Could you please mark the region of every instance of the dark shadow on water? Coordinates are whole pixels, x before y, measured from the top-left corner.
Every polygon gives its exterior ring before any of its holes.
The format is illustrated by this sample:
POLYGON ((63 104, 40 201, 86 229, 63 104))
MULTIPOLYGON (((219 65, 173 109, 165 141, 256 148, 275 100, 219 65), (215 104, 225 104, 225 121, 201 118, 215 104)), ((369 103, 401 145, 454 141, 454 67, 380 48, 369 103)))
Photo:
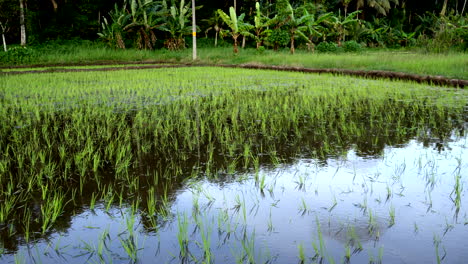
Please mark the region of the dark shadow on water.
MULTIPOLYGON (((273 134, 264 134, 261 125, 253 120, 218 120, 228 127, 238 121, 246 132, 235 135, 231 142, 236 145, 229 149, 224 139, 201 137, 198 145, 189 147, 181 144, 177 148, 172 144, 162 149, 157 145, 151 144, 155 139, 151 129, 142 129, 143 124, 136 124, 136 110, 117 114, 117 119, 123 118, 133 133, 131 149, 132 161, 126 171, 117 173, 129 176, 116 177, 117 171, 111 161, 105 162, 96 173, 87 171, 86 182, 80 184, 77 180, 58 181, 67 202, 62 213, 47 231, 42 230, 42 201, 39 190, 26 200, 20 201, 4 223, 0 224, 0 244, 10 252, 15 252, 20 245, 48 238, 52 234, 58 232, 66 233, 75 215, 89 211, 94 197, 103 203, 118 206, 124 203, 142 210, 142 225, 149 233, 165 224, 172 217, 159 215, 173 203, 179 191, 183 190, 187 179, 207 178, 211 182, 221 186, 237 180, 238 175, 253 172, 258 166, 273 168, 281 164, 291 164, 299 158, 316 159, 321 166, 326 166, 330 158, 345 157, 349 150, 354 150, 359 157, 372 159, 380 157, 387 146, 400 147, 415 139, 426 146, 441 151, 445 150, 453 135, 465 136, 468 116, 450 108, 436 109, 431 105, 421 104, 417 112, 407 103, 388 100, 377 105, 378 109, 369 109, 372 105, 366 100, 359 100, 353 103, 350 108, 343 110, 340 106, 327 103, 325 99, 317 98, 315 103, 323 105, 326 110, 322 117, 301 116, 296 126, 287 120, 278 120, 278 132, 273 134), (152 194, 156 203, 151 205, 157 207, 159 213, 155 215, 148 215, 149 199, 152 194), (150 146, 146 153, 138 152, 142 145, 150 146), (30 214, 29 227, 25 226, 24 216, 30 214), (138 188, 132 187, 132 181, 138 178, 138 188), (104 195, 112 192, 114 201, 109 202, 110 198, 104 195), (25 240, 26 228, 30 234, 29 241, 25 240), (249 146, 249 153, 245 154, 245 145, 249 146), (95 175, 100 178, 99 183, 95 179, 95 175)), ((60 160, 58 150, 54 148, 48 158, 56 165, 56 173, 60 174, 66 169, 60 160)), ((52 113, 59 127, 64 128, 72 121, 66 113, 52 113)), ((21 179, 25 174, 18 169, 17 161, 11 161, 8 177, 21 179)), ((53 131, 51 126, 48 140, 60 142, 62 134, 53 131)), ((168 131, 179 142, 184 142, 185 138, 178 130, 168 131)), ((69 169, 74 179, 79 170, 73 163, 69 169)), ((95 141, 98 149, 105 149, 106 142, 95 141)), ((0 143, 8 145, 12 139, 8 137, 2 137, 0 143)), ((201 99, 200 105, 213 99, 209 96, 201 99)), ((46 139, 39 139, 38 145, 47 145, 46 139)), ((208 124, 206 130, 215 129, 213 122, 208 124)), ((32 125, 28 129, 40 129, 40 124, 32 125)), ((346 236, 340 232, 336 237, 345 240, 346 236)), ((200 118, 195 113, 187 119, 200 118)), ((97 123, 93 129, 97 130, 103 123, 97 123)), ((118 136, 121 132, 116 128, 113 135, 118 136)), ((18 188, 24 188, 23 183, 18 180, 18 188)), ((7 198, 1 193, 0 201, 7 198)), ((362 234, 366 230, 356 230, 362 234)), ((69 151, 73 154, 79 149, 69 151)))

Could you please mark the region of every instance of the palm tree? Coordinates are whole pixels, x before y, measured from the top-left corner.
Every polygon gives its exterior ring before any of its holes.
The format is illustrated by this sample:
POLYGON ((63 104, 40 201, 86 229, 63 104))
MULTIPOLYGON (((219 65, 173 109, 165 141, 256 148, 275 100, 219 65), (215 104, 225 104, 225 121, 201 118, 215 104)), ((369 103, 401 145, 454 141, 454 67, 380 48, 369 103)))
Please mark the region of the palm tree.
POLYGON ((244 13, 237 17, 236 13, 233 7, 230 7, 229 12, 230 10, 230 14, 229 16, 224 12, 218 8, 218 12, 223 21, 227 24, 230 29, 231 30, 229 34, 231 35, 234 41, 234 53, 238 53, 238 37, 242 35, 245 36, 252 36, 254 35, 249 32, 253 27, 253 26, 247 23, 243 22, 245 15, 244 13))

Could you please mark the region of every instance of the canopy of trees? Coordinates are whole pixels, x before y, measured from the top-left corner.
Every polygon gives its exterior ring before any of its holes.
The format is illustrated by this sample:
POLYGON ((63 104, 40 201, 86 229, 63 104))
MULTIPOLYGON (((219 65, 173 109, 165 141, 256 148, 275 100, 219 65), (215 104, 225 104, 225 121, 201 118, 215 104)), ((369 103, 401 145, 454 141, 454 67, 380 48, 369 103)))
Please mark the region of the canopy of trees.
MULTIPOLYGON (((213 39, 213 45, 218 44, 218 38, 223 38, 237 49, 238 42, 242 41, 242 46, 249 45, 253 47, 269 46, 273 48, 288 47, 293 53, 297 45, 312 48, 322 42, 341 44, 349 39, 368 46, 405 46, 420 43, 441 43, 439 49, 455 46, 467 49, 468 33, 466 9, 467 0, 288 0, 196 0, 198 32, 204 32, 213 39)), ((88 0, 0 0, 0 31, 5 43, 28 45, 40 44, 44 41, 62 39, 82 39, 93 40, 100 39, 115 48, 125 48, 152 49, 165 47, 172 50, 184 48, 191 31, 191 4, 188 0, 88 0)))

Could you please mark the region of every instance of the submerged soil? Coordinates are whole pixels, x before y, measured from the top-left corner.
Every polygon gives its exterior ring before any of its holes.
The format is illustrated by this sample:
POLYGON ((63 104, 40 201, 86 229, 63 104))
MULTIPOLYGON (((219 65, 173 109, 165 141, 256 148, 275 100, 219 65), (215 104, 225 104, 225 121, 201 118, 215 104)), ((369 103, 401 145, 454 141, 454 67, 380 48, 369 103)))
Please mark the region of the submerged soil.
MULTIPOLYGON (((214 67, 235 68, 254 69, 271 70, 295 72, 314 73, 324 73, 353 76, 368 78, 378 78, 394 80, 413 81, 419 83, 427 83, 437 85, 463 88, 468 85, 468 80, 448 78, 444 76, 426 75, 422 75, 400 72, 376 70, 356 70, 333 68, 314 68, 283 66, 278 66, 251 64, 242 64, 238 65, 232 64, 182 64, 163 62, 156 62, 103 62, 99 62, 91 64, 84 64, 76 63, 72 64, 40 65, 35 65, 29 70, 1 72, 0 67, 0 75, 40 73, 63 72, 76 72, 99 71, 131 70, 144 69, 167 68, 194 67, 214 67), (86 68, 68 69, 59 67, 74 66, 97 66, 95 65, 110 66, 99 68, 86 68), (123 65, 136 64, 135 66, 111 67, 111 65, 123 65), (42 68, 44 67, 52 67, 47 69, 35 70, 32 68, 42 68), (139 64, 146 64, 146 65, 137 65, 139 64), (154 64, 155 65, 148 65, 147 64, 154 64)), ((31 68, 27 66, 20 66, 16 67, 11 67, 8 69, 17 69, 31 68)))

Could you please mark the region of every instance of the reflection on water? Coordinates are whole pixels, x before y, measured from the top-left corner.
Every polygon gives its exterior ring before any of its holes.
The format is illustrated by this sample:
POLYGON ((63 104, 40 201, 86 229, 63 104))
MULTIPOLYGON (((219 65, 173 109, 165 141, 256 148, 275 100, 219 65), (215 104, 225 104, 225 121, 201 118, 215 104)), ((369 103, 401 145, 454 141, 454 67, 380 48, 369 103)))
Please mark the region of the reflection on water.
MULTIPOLYGON (((315 158, 296 158, 286 163, 262 165, 258 171, 239 171, 233 174, 220 173, 215 181, 199 175, 181 183, 170 191, 168 214, 159 217, 156 228, 148 220, 146 215, 133 211, 130 205, 119 206, 115 203, 108 208, 105 202, 100 203, 91 211, 86 204, 74 207, 73 213, 64 214, 54 227, 53 231, 29 243, 18 241, 16 259, 40 261, 44 263, 61 263, 66 260, 71 263, 98 262, 128 263, 131 259, 125 248, 125 241, 131 241, 138 249, 135 256, 140 263, 178 263, 182 260, 190 262, 202 261, 205 256, 203 244, 208 243, 212 260, 217 263, 248 262, 249 258, 257 262, 295 263, 299 261, 299 247, 303 247, 307 259, 341 262, 346 259, 346 249, 349 248, 352 263, 358 263, 381 259, 386 263, 436 263, 436 243, 439 257, 448 263, 460 263, 468 257, 466 250, 468 233, 466 209, 467 199, 463 192, 459 211, 455 206, 453 189, 457 175, 462 175, 462 184, 466 187, 468 171, 467 136, 453 136, 444 142, 444 150, 431 143, 428 148, 424 142, 410 140, 396 147, 384 147, 379 157, 364 156, 353 147, 345 154, 325 161, 315 158), (184 215, 187 219, 188 255, 182 258, 177 238, 184 215), (319 244, 322 235, 323 249, 319 244)), ((1 261, 13 263, 14 255, 4 254, 1 261)), ((3 241, 5 249, 14 246, 3 241)))
MULTIPOLYGON (((161 86, 147 85, 154 82, 153 72, 135 74, 135 86, 145 91, 124 88, 122 95, 112 89, 77 88, 79 98, 73 91, 60 98, 66 102, 49 107, 47 93, 37 100, 47 105, 35 112, 36 102, 28 89, 8 90, 1 112, 12 116, 1 129, 11 136, 0 138, 0 145, 6 154, 0 153, 1 176, 0 181, 0 263, 198 263, 310 263, 369 263, 437 263, 437 259, 449 263, 462 263, 467 257, 468 220, 466 191, 468 170, 467 137, 468 117, 462 91, 458 100, 449 101, 458 105, 444 105, 435 98, 419 97, 415 87, 401 95, 388 88, 382 97, 366 96, 381 82, 369 80, 341 79, 337 89, 328 77, 280 76, 274 81, 270 72, 258 76, 250 72, 237 82, 224 77, 232 72, 219 71, 222 75, 200 81, 194 86, 178 74, 161 86), (308 88, 311 81, 320 83, 318 87, 308 88), (29 177, 36 176, 37 183, 30 183, 29 177), (23 154, 28 157, 22 161, 15 159, 23 154), (38 156, 30 155, 32 149, 39 151, 38 156), (28 190, 33 184, 42 190, 28 190)), ((104 84, 127 87, 129 80, 111 75, 104 84)), ((100 85, 92 75, 83 85, 100 85)), ((401 83, 406 89, 413 84, 401 83)))

